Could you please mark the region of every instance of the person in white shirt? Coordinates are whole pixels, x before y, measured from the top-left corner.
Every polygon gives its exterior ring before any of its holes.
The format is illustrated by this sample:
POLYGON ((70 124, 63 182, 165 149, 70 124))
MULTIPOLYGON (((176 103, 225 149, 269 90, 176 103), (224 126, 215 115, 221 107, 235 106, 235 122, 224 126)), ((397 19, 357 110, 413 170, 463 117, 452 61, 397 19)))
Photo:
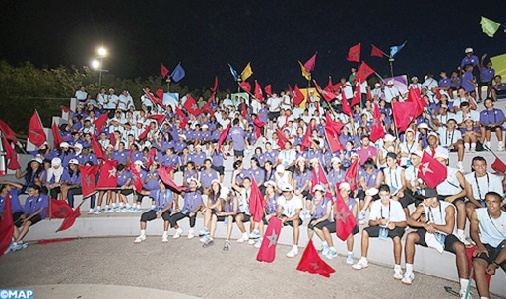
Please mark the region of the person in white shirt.
POLYGON ((88 92, 87 94, 86 87, 83 85, 81 85, 79 89, 75 92, 75 96, 79 102, 84 102, 86 101, 88 97, 88 92))
POLYGON ((401 166, 407 166, 411 165, 410 156, 413 153, 418 150, 422 150, 421 145, 415 138, 415 132, 412 128, 408 128, 405 133, 405 138, 404 142, 400 144, 400 148, 401 166))
POLYGON ((298 253, 298 247, 299 233, 300 231, 299 226, 302 225, 302 220, 299 215, 303 207, 302 199, 294 194, 292 185, 286 184, 281 187, 282 195, 277 199, 278 207, 277 215, 282 221, 285 226, 289 225, 293 227, 293 245, 291 250, 287 253, 287 257, 291 258, 295 257, 298 253))
POLYGON ((281 105, 280 107, 281 109, 290 110, 292 109, 292 101, 291 97, 287 94, 286 95, 285 91, 281 91, 280 95, 281 99, 281 105))
POLYGON ((399 91, 397 87, 395 85, 394 87, 394 82, 393 80, 389 80, 387 83, 387 85, 384 89, 383 94, 384 92, 384 98, 386 105, 387 109, 391 107, 391 102, 395 100, 399 100, 400 96, 401 96, 399 91))
POLYGON ((446 148, 451 152, 457 152, 458 158, 457 166, 461 172, 463 169, 464 147, 464 144, 461 132, 457 128, 457 123, 455 119, 449 119, 447 123, 447 127, 439 127, 437 131, 440 137, 440 145, 445 148, 446 148))
POLYGON ((419 81, 418 77, 414 76, 413 78, 412 76, 411 82, 413 82, 409 85, 409 89, 414 88, 418 88, 421 92, 422 86, 423 85, 419 83, 419 81))
POLYGON ((464 245, 453 233, 455 222, 455 207, 444 201, 439 201, 438 196, 435 190, 431 188, 424 188, 421 197, 423 201, 412 214, 407 221, 410 226, 417 229, 417 232, 412 232, 407 235, 405 247, 406 267, 406 272, 402 278, 401 282, 407 285, 411 285, 415 277, 413 270, 416 244, 425 247, 430 247, 434 248, 440 252, 445 251, 455 254, 458 273, 460 280, 460 298, 464 298, 469 282, 469 264, 464 245), (424 213, 424 218, 421 217, 424 213))
POLYGON ((460 87, 457 92, 457 97, 454 99, 453 104, 454 110, 457 112, 461 109, 460 106, 462 103, 467 102, 469 103, 471 109, 476 109, 477 107, 473 97, 468 94, 463 87, 460 87))
POLYGON ((267 99, 267 104, 269 111, 268 115, 270 120, 271 119, 275 120, 280 116, 281 100, 282 102, 281 98, 278 97, 276 93, 273 93, 272 96, 267 99))
POLYGON ((394 278, 399 280, 403 278, 402 270, 400 265, 402 256, 402 246, 401 239, 405 231, 407 225, 406 216, 401 204, 397 201, 391 199, 390 188, 386 185, 381 185, 379 189, 379 195, 380 199, 372 203, 369 218, 369 227, 362 230, 361 243, 361 257, 357 263, 352 266, 353 269, 360 270, 368 267, 367 255, 370 237, 377 237, 385 241, 389 236, 393 241, 394 245, 393 247, 395 264, 394 271, 394 278))
POLYGON ((134 107, 133 99, 127 90, 123 90, 119 97, 118 102, 118 108, 125 112, 125 111, 130 109, 130 107, 134 107))
POLYGON ((383 98, 383 93, 381 87, 382 86, 378 83, 375 83, 374 87, 375 88, 371 90, 371 95, 373 98, 373 99, 378 101, 383 98))
POLYGON ((449 119, 455 119, 456 117, 456 115, 452 113, 448 112, 448 107, 446 104, 442 104, 440 107, 438 112, 439 112, 434 121, 435 124, 439 127, 446 127, 449 119))
POLYGON ((425 76, 425 80, 423 84, 422 85, 422 89, 426 89, 427 91, 427 97, 428 95, 430 101, 433 102, 435 102, 435 91, 438 86, 438 82, 434 79, 432 73, 431 75, 430 73, 425 76))
POLYGON ((285 169, 290 171, 293 172, 295 163, 296 161, 296 155, 295 151, 292 147, 292 142, 289 141, 285 143, 285 149, 281 151, 280 152, 277 158, 277 164, 282 165, 285 169))
POLYGON ((463 123, 466 118, 470 118, 475 122, 474 126, 479 127, 480 118, 480 114, 479 112, 475 110, 471 110, 470 103, 468 102, 462 102, 460 105, 460 110, 455 114, 455 118, 459 126, 460 127, 464 127, 463 123))

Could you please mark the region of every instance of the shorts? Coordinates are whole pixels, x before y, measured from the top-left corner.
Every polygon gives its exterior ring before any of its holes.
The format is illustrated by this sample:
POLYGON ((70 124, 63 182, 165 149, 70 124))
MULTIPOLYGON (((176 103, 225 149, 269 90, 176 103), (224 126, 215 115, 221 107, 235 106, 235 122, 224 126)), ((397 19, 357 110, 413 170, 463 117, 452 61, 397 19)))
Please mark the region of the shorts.
POLYGON ((119 193, 122 195, 129 196, 127 195, 133 194, 134 190, 132 189, 125 189, 121 190, 118 190, 118 194, 119 193))
POLYGON ((16 224, 17 222, 21 222, 22 221, 17 219, 20 219, 22 214, 24 214, 24 212, 16 212, 12 214, 13 218, 13 223, 16 224))
POLYGON ((305 200, 311 200, 312 198, 310 194, 309 190, 304 190, 301 194, 304 199, 305 197, 305 200))
POLYGON ((280 116, 280 112, 270 112, 269 110, 268 115, 269 119, 273 119, 271 120, 276 121, 279 116, 280 116))
POLYGON ((234 150, 233 153, 234 151, 234 156, 237 157, 244 157, 244 150, 240 151, 234 150))
MULTIPOLYGON (((293 221, 288 221, 284 223, 284 226, 292 226, 293 228, 293 221)), ((303 221, 300 217, 299 219, 299 225, 300 227, 303 223, 303 221)), ((282 217, 287 217, 286 215, 282 215, 282 217)))
POLYGON ((410 205, 414 203, 416 203, 416 199, 409 190, 410 189, 408 189, 404 191, 404 197, 400 198, 399 201, 404 209, 405 209, 410 205))
POLYGON ((249 215, 244 212, 240 212, 238 213, 234 216, 233 221, 236 222, 235 218, 239 215, 241 214, 243 215, 243 219, 242 222, 249 222, 251 217, 251 215, 249 215))
MULTIPOLYGON (((490 265, 497 257, 499 253, 499 251, 495 248, 488 244, 483 244, 487 250, 489 254, 489 256, 483 253, 479 256, 477 257, 473 257, 473 261, 475 259, 482 259, 486 261, 490 265)), ((506 261, 505 261, 499 265, 504 269, 505 268, 506 268, 506 261)))
MULTIPOLYGON (((460 243, 464 245, 455 235, 451 234, 447 235, 445 239, 444 250, 451 253, 456 254, 455 249, 454 251, 453 245, 456 243, 460 243)), ((419 235, 419 241, 415 243, 417 244, 426 247, 428 247, 425 241, 425 237, 426 231, 425 229, 419 229, 415 232, 419 235)))
MULTIPOLYGON (((335 222, 331 222, 325 226, 329 232, 330 233, 336 233, 336 224, 335 222)), ((359 227, 358 225, 353 229, 352 234, 353 235, 355 235, 359 233, 359 227)))
MULTIPOLYGON (((144 212, 141 216, 140 222, 145 222, 149 221, 154 220, 157 218, 157 213, 155 210, 151 210, 146 212, 144 212)), ((167 211, 163 212, 161 217, 164 221, 168 221, 171 213, 168 209, 167 211)))
POLYGON ((214 166, 214 164, 211 168, 217 171, 220 175, 224 175, 225 167, 223 166, 214 166))
MULTIPOLYGON (((403 237, 405 231, 405 227, 396 227, 392 230, 388 229, 388 237, 392 238, 392 239, 396 237, 402 238, 402 235, 403 237)), ((379 232, 381 227, 378 224, 377 226, 373 226, 365 228, 364 229, 369 235, 369 237, 377 237, 379 236, 379 232)))
POLYGON ((486 125, 484 126, 487 131, 495 131, 497 129, 503 130, 502 126, 493 127, 487 126, 486 125))
MULTIPOLYGON (((41 214, 38 214, 34 216, 29 220, 31 222, 30 226, 31 226, 41 221, 42 219, 40 215, 41 214)), ((20 220, 14 225, 17 227, 21 227, 23 224, 22 220, 20 220)))
MULTIPOLYGON (((456 203, 460 201, 461 202, 465 203, 465 197, 461 197, 456 199, 451 203, 455 206, 456 206, 456 203)), ((445 201, 445 198, 450 196, 452 195, 438 195, 438 200, 441 201, 445 201)))
POLYGON ((310 219, 308 225, 307 224, 308 229, 314 230, 316 228, 321 230, 323 227, 331 223, 335 223, 333 222, 332 222, 327 219, 316 224, 317 225, 312 225, 311 222, 315 219, 310 219))
MULTIPOLYGON (((364 201, 365 197, 366 196, 364 191, 360 190, 359 192, 358 190, 358 197, 360 201, 364 201)), ((372 197, 372 201, 375 201, 379 199, 379 195, 377 194, 372 197)))

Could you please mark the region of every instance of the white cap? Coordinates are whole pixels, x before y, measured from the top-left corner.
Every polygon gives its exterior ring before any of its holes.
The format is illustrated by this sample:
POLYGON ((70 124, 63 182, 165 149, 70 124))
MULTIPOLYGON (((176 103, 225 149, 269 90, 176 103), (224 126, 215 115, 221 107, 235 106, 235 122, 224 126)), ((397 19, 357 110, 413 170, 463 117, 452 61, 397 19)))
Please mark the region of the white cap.
POLYGON ((419 80, 418 77, 414 76, 413 78, 412 76, 412 81, 419 80))
POLYGON ((69 163, 70 164, 74 164, 79 165, 79 163, 77 159, 74 158, 70 160, 69 163))
POLYGON ((268 187, 270 185, 274 187, 275 189, 276 187, 276 183, 274 181, 270 180, 268 182, 267 180, 264 184, 265 187, 268 187))
POLYGON ((416 150, 411 153, 412 154, 417 155, 419 157, 423 157, 423 152, 420 150, 416 150))
POLYGON ((438 134, 434 132, 430 132, 428 135, 428 137, 432 136, 436 136, 434 137, 439 138, 438 134))
POLYGON ((195 148, 199 148, 202 149, 202 146, 199 144, 195 146, 195 148))
POLYGON ((185 140, 186 140, 186 135, 182 134, 180 134, 179 137, 185 140))
POLYGON ((66 148, 70 147, 69 143, 65 142, 61 142, 63 143, 60 143, 60 148, 66 148))
POLYGON ((375 86, 376 87, 380 87, 381 86, 380 83, 375 83, 374 87, 375 86))
POLYGON ((35 157, 31 159, 31 161, 35 161, 39 163, 40 164, 44 163, 43 162, 43 160, 42 159, 37 157, 36 159, 35 157))
POLYGON ((415 132, 412 128, 408 128, 405 132, 406 133, 410 132, 415 133, 415 132))
POLYGON ((342 182, 341 184, 340 182, 339 189, 342 189, 351 190, 351 187, 349 183, 347 182, 342 182))
POLYGON ((190 185, 191 181, 195 181, 197 185, 197 189, 198 188, 200 187, 200 183, 196 178, 192 177, 190 177, 187 181, 188 185, 189 183, 190 185))
POLYGON ((365 191, 365 195, 369 196, 373 196, 377 194, 378 194, 379 190, 375 188, 371 188, 365 191))
POLYGON ((74 146, 74 148, 76 148, 83 149, 83 145, 80 143, 76 143, 74 146))
POLYGON ((390 134, 386 134, 384 138, 384 141, 392 142, 396 140, 396 137, 390 134))
POLYGON ((425 123, 421 123, 418 125, 418 129, 428 129, 428 125, 425 123))
POLYGON ((319 191, 324 192, 324 189, 322 185, 318 184, 314 186, 312 191, 315 192, 315 191, 319 191))
POLYGON ((334 162, 341 163, 341 159, 338 157, 333 157, 331 160, 332 165, 334 162))
POLYGON ((285 167, 282 165, 278 165, 276 168, 276 172, 284 173, 285 171, 285 167))
POLYGON ((211 187, 214 183, 218 183, 220 186, 221 187, 222 186, 219 180, 217 179, 213 179, 211 182, 211 187))
POLYGON ((443 104, 439 107, 443 108, 448 109, 448 105, 444 104, 443 104))
POLYGON ((137 119, 137 123, 144 124, 144 122, 143 121, 139 119, 138 121, 137 119))
POLYGON ((289 192, 293 191, 293 187, 291 185, 287 184, 283 185, 280 189, 284 192, 289 192))
POLYGON ((119 120, 115 117, 116 118, 112 118, 111 121, 114 121, 119 122, 119 120))
POLYGON ((318 162, 319 162, 319 159, 317 158, 312 158, 310 161, 311 164, 318 162))
POLYGON ((60 158, 53 158, 51 161, 51 165, 54 166, 61 166, 62 161, 61 160, 60 158))
POLYGON ((209 128, 207 124, 204 124, 204 126, 203 124, 201 128, 204 129, 208 129, 209 128))
POLYGON ((467 54, 468 53, 473 53, 474 52, 473 48, 469 47, 465 49, 465 53, 467 54))
POLYGON ((393 85, 394 83, 394 81, 393 80, 389 80, 387 83, 387 85, 393 85))
POLYGON ((136 160, 134 163, 134 165, 138 165, 143 166, 143 162, 140 160, 136 160))

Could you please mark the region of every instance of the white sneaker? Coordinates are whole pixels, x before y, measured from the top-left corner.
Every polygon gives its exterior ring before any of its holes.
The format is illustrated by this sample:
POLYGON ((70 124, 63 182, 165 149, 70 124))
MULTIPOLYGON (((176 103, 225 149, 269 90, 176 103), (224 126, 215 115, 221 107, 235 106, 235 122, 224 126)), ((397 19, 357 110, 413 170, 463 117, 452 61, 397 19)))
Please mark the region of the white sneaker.
POLYGON ((204 236, 199 239, 199 240, 201 243, 205 243, 206 241, 210 239, 209 235, 202 235, 204 236))
POLYGON ((136 244, 142 243, 141 242, 146 240, 146 236, 145 235, 141 235, 137 237, 134 241, 135 245, 136 244))
POLYGON ((402 280, 403 278, 403 274, 402 269, 394 269, 394 276, 393 274, 394 279, 398 280, 402 280))
MULTIPOLYGON (((497 151, 501 151, 500 152, 504 151, 504 146, 500 143, 497 148, 497 151)), ((501 142, 503 141, 498 141, 501 142)))
POLYGON ((256 242, 257 241, 253 239, 249 239, 248 244, 249 245, 254 245, 256 242))
POLYGON ((89 214, 94 214, 95 213, 94 209, 90 209, 88 213, 89 214))
POLYGON ((249 238, 247 234, 245 232, 242 237, 236 240, 238 243, 242 243, 249 240, 249 238))
POLYGON ((457 236, 460 241, 467 247, 472 245, 472 243, 467 240, 466 236, 463 234, 457 236))
POLYGON ((187 237, 189 239, 193 239, 195 235, 194 234, 194 229, 190 229, 187 237))
POLYGON ((178 239, 181 235, 183 232, 184 231, 180 228, 178 228, 177 230, 176 228, 176 233, 174 234, 172 238, 174 239, 178 239))
POLYGON ((487 149, 490 150, 491 148, 491 142, 489 141, 487 141, 485 145, 486 145, 487 149))
POLYGON ((261 248, 262 243, 262 239, 258 239, 254 245, 254 247, 258 249, 261 248))
POLYGON ((368 262, 366 258, 362 257, 361 257, 357 263, 352 266, 353 269, 358 270, 364 269, 368 267, 368 262))
POLYGON ((469 150, 473 153, 476 152, 476 143, 472 143, 471 145, 471 149, 469 150))
POLYGON ((414 273, 410 273, 406 272, 403 277, 401 281, 402 283, 407 285, 411 285, 415 278, 415 277, 414 273))
POLYGON ((168 236, 167 235, 163 235, 162 238, 162 243, 167 243, 168 241, 168 236))
POLYGON ((297 247, 293 247, 291 251, 286 254, 288 255, 285 255, 289 258, 292 258, 296 256, 297 254, 298 256, 298 251, 297 247))
POLYGON ((468 293, 466 298, 466 290, 462 290, 459 292, 460 298, 465 299, 472 299, 472 296, 470 290, 469 293, 468 293))

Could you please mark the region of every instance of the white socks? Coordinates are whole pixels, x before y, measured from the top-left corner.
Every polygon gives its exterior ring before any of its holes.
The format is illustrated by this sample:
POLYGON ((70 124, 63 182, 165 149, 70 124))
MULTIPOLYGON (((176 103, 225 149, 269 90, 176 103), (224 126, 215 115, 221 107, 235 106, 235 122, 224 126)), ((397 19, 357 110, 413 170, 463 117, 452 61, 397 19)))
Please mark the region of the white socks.
POLYGON ((460 229, 457 229, 457 236, 464 236, 464 230, 460 229))
POLYGON ((413 264, 406 264, 406 273, 411 274, 413 273, 413 264))
POLYGON ((141 236, 145 236, 146 232, 146 230, 141 230, 141 236))
POLYGON ((163 231, 163 235, 165 238, 168 234, 168 231, 163 231))
POLYGON ((394 267, 394 270, 402 270, 401 266, 396 264, 394 267))
POLYGON ((461 291, 465 291, 466 290, 469 283, 469 280, 468 279, 460 278, 460 281, 461 291))

